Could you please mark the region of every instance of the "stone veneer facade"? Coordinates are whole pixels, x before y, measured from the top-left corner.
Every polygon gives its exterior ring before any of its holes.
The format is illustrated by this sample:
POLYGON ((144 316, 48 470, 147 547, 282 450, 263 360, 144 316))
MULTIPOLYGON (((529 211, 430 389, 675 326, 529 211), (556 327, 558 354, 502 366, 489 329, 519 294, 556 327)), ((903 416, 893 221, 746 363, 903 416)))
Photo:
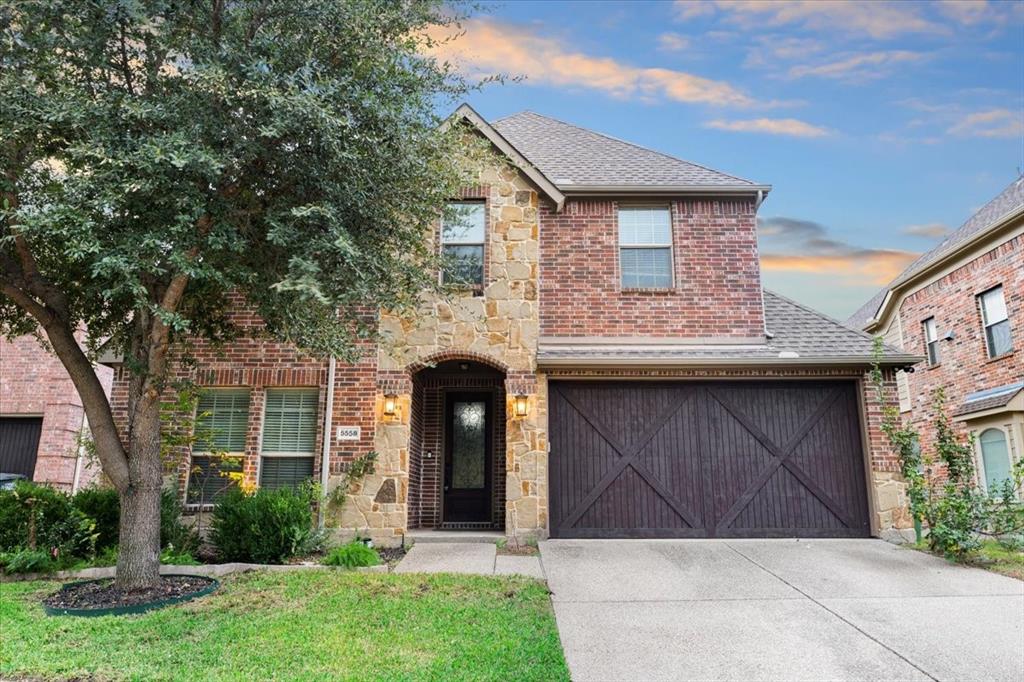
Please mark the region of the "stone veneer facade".
POLYGON ((464 188, 461 199, 485 202, 484 287, 453 292, 449 298, 425 296, 417 314, 406 320, 385 312, 380 319, 381 338, 377 353, 377 389, 373 407, 377 419, 373 446, 378 455, 375 473, 355 485, 337 521, 341 528, 352 529, 389 545, 408 531, 410 471, 418 454, 412 449, 413 379, 417 371, 447 360, 472 360, 495 368, 505 373, 505 528, 508 533, 537 536, 547 526, 546 417, 545 384, 537 378, 536 356, 539 333, 539 198, 536 189, 517 171, 495 158, 493 165, 481 170, 477 185, 464 188), (529 395, 528 416, 516 418, 512 403, 515 395, 529 395), (398 409, 393 417, 383 415, 383 402, 387 394, 397 395, 398 409))

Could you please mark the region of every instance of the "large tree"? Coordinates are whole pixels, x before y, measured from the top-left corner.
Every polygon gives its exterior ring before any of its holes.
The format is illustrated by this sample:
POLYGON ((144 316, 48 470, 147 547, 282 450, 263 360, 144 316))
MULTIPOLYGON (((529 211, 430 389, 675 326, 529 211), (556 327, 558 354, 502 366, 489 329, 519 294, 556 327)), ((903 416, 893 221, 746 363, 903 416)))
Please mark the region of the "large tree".
POLYGON ((64 364, 81 396, 103 471, 121 495, 121 517, 117 585, 132 590, 159 580, 160 397, 167 389, 180 341, 188 338, 225 339, 230 334, 229 299, 239 293, 260 313, 269 333, 317 353, 347 356, 368 329, 358 314, 381 307, 402 309, 429 283, 433 257, 423 236, 463 179, 452 138, 458 131, 440 126, 435 111, 463 93, 467 85, 446 66, 422 55, 428 29, 457 21, 452 8, 431 0, 0 0, 0 194, 0 331, 8 336, 37 330, 64 364), (126 423, 119 429, 93 365, 99 339, 107 352, 119 353, 130 376, 126 423))

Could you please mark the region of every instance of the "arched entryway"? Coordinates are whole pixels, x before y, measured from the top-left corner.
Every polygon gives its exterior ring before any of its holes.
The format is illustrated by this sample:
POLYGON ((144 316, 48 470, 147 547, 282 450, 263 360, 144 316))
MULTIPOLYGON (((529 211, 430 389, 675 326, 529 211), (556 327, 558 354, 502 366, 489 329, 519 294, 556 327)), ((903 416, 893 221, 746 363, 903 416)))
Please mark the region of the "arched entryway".
POLYGON ((408 528, 413 529, 503 529, 505 517, 506 447, 506 411, 505 372, 496 365, 476 357, 444 359, 431 366, 423 365, 411 370, 412 390, 410 411, 408 528))

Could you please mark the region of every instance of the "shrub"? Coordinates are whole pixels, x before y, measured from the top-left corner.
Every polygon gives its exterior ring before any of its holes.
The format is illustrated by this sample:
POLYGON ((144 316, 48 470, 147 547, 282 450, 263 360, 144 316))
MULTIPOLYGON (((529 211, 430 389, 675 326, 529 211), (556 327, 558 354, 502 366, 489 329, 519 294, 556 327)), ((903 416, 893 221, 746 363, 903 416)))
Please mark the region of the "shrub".
POLYGON ((95 522, 96 548, 98 552, 117 545, 119 540, 119 524, 120 504, 118 492, 112 488, 93 487, 80 490, 72 499, 73 506, 95 522))
POLYGON ((250 495, 238 489, 229 490, 214 510, 211 525, 211 539, 221 560, 263 563, 281 563, 290 558, 314 551, 322 536, 314 531, 312 505, 315 499, 314 488, 308 485, 297 489, 283 488, 275 490, 261 489, 250 495))
POLYGON ((10 574, 33 573, 48 573, 56 570, 57 564, 51 557, 50 553, 44 550, 23 549, 13 552, 0 554, 0 568, 5 573, 10 574))
POLYGON ((199 565, 199 563, 190 552, 176 550, 172 547, 167 547, 161 553, 160 560, 161 564, 178 565, 199 565))
POLYGON ((12 490, 0 491, 0 551, 9 552, 25 549, 43 551, 61 557, 90 557, 94 554, 96 537, 94 521, 73 506, 71 496, 59 490, 25 481, 19 481, 12 490))
POLYGON ((345 545, 336 547, 330 551, 322 561, 323 565, 351 568, 380 565, 380 558, 378 552, 357 539, 345 545))
POLYGON ((194 530, 181 521, 182 508, 178 494, 175 490, 166 488, 162 491, 161 500, 161 547, 166 548, 170 547, 179 552, 186 554, 196 554, 201 544, 201 538, 194 530))

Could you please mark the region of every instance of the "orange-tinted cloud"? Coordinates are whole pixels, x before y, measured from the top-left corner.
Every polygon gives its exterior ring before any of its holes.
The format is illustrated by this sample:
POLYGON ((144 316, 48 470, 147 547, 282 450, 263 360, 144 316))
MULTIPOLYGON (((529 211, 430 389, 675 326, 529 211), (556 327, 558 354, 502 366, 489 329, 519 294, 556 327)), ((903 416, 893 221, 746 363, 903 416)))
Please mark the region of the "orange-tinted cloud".
POLYGON ((525 77, 529 82, 566 87, 579 87, 601 91, 615 97, 637 97, 650 100, 665 99, 682 102, 734 107, 749 107, 756 104, 755 100, 731 84, 672 69, 632 66, 608 57, 595 56, 572 50, 564 41, 540 35, 533 27, 484 19, 473 19, 463 23, 464 35, 452 38, 451 34, 434 33, 430 36, 439 41, 426 51, 441 60, 450 62, 464 73, 476 77, 500 74, 525 77))
POLYGON ((825 227, 816 222, 783 217, 758 218, 759 233, 762 251, 761 260, 762 269, 768 271, 787 271, 833 275, 846 281, 856 281, 878 285, 886 285, 905 269, 920 254, 896 249, 860 247, 831 237, 825 227))
POLYGON ((947 132, 954 135, 969 137, 1008 138, 1017 138, 1024 134, 1024 113, 1003 108, 997 108, 989 110, 971 113, 964 116, 950 127, 947 132))
POLYGON ((798 137, 806 137, 811 138, 829 135, 830 131, 825 128, 796 119, 790 118, 779 119, 759 118, 744 120, 723 120, 719 119, 706 122, 704 126, 708 128, 737 132, 747 132, 798 137))
POLYGON ((819 77, 854 82, 862 82, 883 77, 890 73, 899 65, 923 61, 927 55, 905 50, 891 50, 852 54, 835 61, 814 65, 797 65, 790 68, 787 73, 790 78, 819 77))

